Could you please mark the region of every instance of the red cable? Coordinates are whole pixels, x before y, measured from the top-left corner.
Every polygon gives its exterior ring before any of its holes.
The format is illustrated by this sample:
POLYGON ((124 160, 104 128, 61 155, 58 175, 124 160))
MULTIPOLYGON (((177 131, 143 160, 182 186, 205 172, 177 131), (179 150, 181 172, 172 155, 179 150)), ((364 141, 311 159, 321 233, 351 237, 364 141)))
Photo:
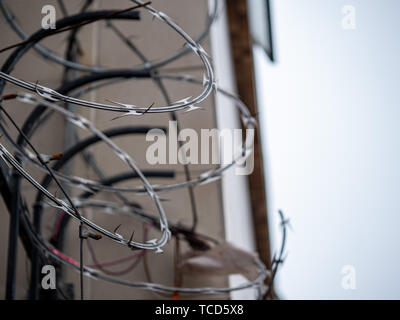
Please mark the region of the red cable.
MULTIPOLYGON (((107 262, 100 263, 97 259, 95 252, 90 242, 91 241, 86 241, 90 253, 92 258, 95 263, 87 266, 89 267, 96 268, 102 271, 106 274, 111 275, 122 275, 128 273, 137 267, 137 266, 146 252, 146 250, 142 250, 135 253, 129 256, 119 259, 107 262), (104 267, 108 266, 117 265, 131 260, 136 258, 131 265, 124 269, 120 271, 114 271, 108 270, 104 267)), ((51 238, 52 239, 56 238, 60 230, 61 224, 63 218, 66 213, 62 210, 61 213, 57 219, 55 229, 51 238)), ((61 252, 56 249, 52 249, 52 252, 71 263, 77 266, 81 265, 77 261, 61 252)), ((150 222, 146 225, 145 232, 145 237, 147 237, 148 230, 152 226, 152 222, 150 222)))

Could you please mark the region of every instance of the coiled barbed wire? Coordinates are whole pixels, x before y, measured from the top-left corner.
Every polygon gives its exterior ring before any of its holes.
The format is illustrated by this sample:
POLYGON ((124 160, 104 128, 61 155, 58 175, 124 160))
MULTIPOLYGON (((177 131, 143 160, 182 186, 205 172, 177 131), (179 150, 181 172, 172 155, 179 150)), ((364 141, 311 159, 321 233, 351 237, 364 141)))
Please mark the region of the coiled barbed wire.
MULTIPOLYGON (((20 141, 16 144, 0 120, 0 129, 16 156, 0 143, 0 157, 38 190, 40 195, 50 200, 39 204, 42 208, 47 205, 61 210, 94 230, 118 243, 129 247, 160 252, 171 236, 171 227, 157 193, 184 188, 191 188, 197 185, 210 183, 219 179, 224 171, 242 162, 251 154, 253 146, 253 130, 246 130, 246 138, 231 163, 203 173, 197 178, 191 178, 187 173, 185 182, 162 185, 152 185, 130 155, 84 117, 59 106, 57 102, 69 103, 93 109, 119 112, 126 116, 140 117, 145 114, 184 112, 194 111, 200 108, 198 104, 204 101, 214 91, 232 99, 240 114, 245 129, 255 129, 256 121, 242 101, 232 94, 218 87, 208 55, 200 43, 208 33, 213 22, 217 17, 219 1, 215 0, 212 12, 208 17, 205 29, 195 41, 166 14, 141 1, 131 0, 155 18, 167 25, 185 41, 185 47, 177 54, 156 63, 149 62, 134 46, 129 45, 133 52, 142 57, 143 66, 134 69, 114 70, 96 66, 87 66, 59 57, 37 43, 53 34, 50 30, 40 30, 28 37, 16 22, 13 15, 2 0, 0 0, 0 8, 7 21, 24 41, 14 51, 8 58, 0 72, 0 94, 3 103, 14 98, 23 103, 38 105, 24 128, 17 128, 20 134, 20 141), (133 188, 121 188, 108 184, 80 177, 67 175, 51 169, 43 163, 43 158, 28 140, 44 117, 45 109, 49 115, 55 112, 60 114, 73 124, 93 134, 95 138, 104 143, 132 170, 131 174, 140 178, 144 186, 133 188), (22 56, 32 48, 36 49, 45 59, 49 59, 69 68, 93 73, 82 77, 60 92, 37 83, 33 83, 10 75, 14 67, 22 56), (151 78, 158 84, 166 101, 166 106, 155 106, 149 102, 149 106, 140 107, 122 100, 116 101, 108 99, 114 105, 79 99, 80 96, 108 84, 142 78, 151 78), (110 232, 79 214, 78 210, 85 207, 96 207, 149 220, 161 231, 161 238, 142 243, 125 238, 115 232, 110 232), (116 193, 125 203, 124 207, 116 203, 98 200, 86 200, 80 197, 67 201, 49 192, 47 186, 50 180, 44 184, 37 182, 23 166, 32 164, 43 172, 51 175, 55 182, 61 181, 90 193, 101 191, 116 193), (158 69, 190 52, 194 53, 200 60, 204 69, 203 80, 186 75, 160 73, 158 69), (193 98, 185 97, 175 102, 171 102, 161 81, 165 79, 195 84, 202 87, 203 91, 193 98), (124 193, 148 194, 155 203, 159 214, 159 220, 139 208, 132 207, 123 197, 124 193), (22 92, 10 96, 2 96, 6 82, 32 92, 33 94, 22 92), (112 80, 95 86, 96 81, 112 80), (85 84, 91 84, 88 89, 79 88, 85 84), (28 142, 34 152, 24 146, 28 142)), ((172 287, 152 283, 127 281, 103 273, 78 262, 53 246, 44 238, 30 220, 27 205, 22 203, 22 223, 32 243, 45 256, 79 271, 85 276, 152 291, 212 294, 224 293, 252 287, 257 288, 261 293, 261 288, 269 272, 258 258, 258 278, 236 287, 224 288, 192 288, 172 287)), ((57 21, 57 28, 72 27, 110 15, 107 19, 133 19, 133 15, 128 12, 119 13, 119 11, 104 11, 82 12, 57 21)), ((172 224, 172 236, 181 233, 190 241, 204 246, 201 239, 207 239, 207 236, 198 234, 191 230, 172 224)), ((130 43, 114 26, 113 30, 126 43, 130 43)))

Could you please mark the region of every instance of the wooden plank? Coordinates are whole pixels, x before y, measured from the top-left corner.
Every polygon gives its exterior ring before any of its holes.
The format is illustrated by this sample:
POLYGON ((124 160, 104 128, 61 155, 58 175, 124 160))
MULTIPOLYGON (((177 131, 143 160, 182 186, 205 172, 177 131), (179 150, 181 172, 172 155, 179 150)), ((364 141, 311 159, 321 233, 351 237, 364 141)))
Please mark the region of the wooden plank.
MULTIPOLYGON (((258 114, 256 101, 254 71, 253 60, 249 30, 247 11, 247 2, 243 0, 226 0, 230 35, 238 92, 240 97, 247 106, 253 115, 258 114)), ((251 203, 257 250, 261 259, 269 269, 271 261, 270 245, 267 218, 266 196, 264 179, 263 160, 259 134, 257 129, 254 144, 254 170, 252 174, 248 176, 249 183, 251 203)))

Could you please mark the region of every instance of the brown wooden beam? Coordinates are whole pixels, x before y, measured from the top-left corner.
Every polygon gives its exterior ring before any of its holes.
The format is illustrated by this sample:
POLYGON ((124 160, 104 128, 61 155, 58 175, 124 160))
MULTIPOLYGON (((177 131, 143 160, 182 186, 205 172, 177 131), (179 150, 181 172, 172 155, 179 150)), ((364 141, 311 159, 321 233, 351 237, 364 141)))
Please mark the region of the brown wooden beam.
MULTIPOLYGON (((255 91, 254 69, 251 42, 251 38, 249 32, 247 4, 246 0, 226 0, 231 43, 238 91, 240 97, 247 106, 253 115, 258 114, 255 91)), ((265 185, 264 178, 263 161, 259 133, 257 132, 254 143, 254 172, 248 177, 249 181, 250 194, 252 211, 256 241, 257 250, 261 259, 269 269, 271 266, 271 259, 269 235, 268 229, 265 185)))

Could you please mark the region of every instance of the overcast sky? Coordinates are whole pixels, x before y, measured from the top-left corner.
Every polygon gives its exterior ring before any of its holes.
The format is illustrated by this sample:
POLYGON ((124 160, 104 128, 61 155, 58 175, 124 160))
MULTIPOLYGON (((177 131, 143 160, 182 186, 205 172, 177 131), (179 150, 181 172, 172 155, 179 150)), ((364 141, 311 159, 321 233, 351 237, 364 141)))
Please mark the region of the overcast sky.
POLYGON ((338 298, 342 299, 351 298, 400 298, 400 260, 399 256, 400 230, 400 45, 398 34, 400 30, 400 0, 367 0, 351 1, 329 0, 272 0, 273 29, 277 63, 271 64, 261 50, 255 51, 261 125, 267 177, 269 215, 275 252, 280 244, 277 209, 282 209, 291 220, 293 230, 288 233, 287 259, 278 276, 277 287, 282 298, 338 298), (342 268, 347 265, 355 267, 355 289, 343 289, 342 284, 342 268), (344 18, 343 5, 352 5, 355 9, 355 29, 344 29, 342 23, 344 18))

